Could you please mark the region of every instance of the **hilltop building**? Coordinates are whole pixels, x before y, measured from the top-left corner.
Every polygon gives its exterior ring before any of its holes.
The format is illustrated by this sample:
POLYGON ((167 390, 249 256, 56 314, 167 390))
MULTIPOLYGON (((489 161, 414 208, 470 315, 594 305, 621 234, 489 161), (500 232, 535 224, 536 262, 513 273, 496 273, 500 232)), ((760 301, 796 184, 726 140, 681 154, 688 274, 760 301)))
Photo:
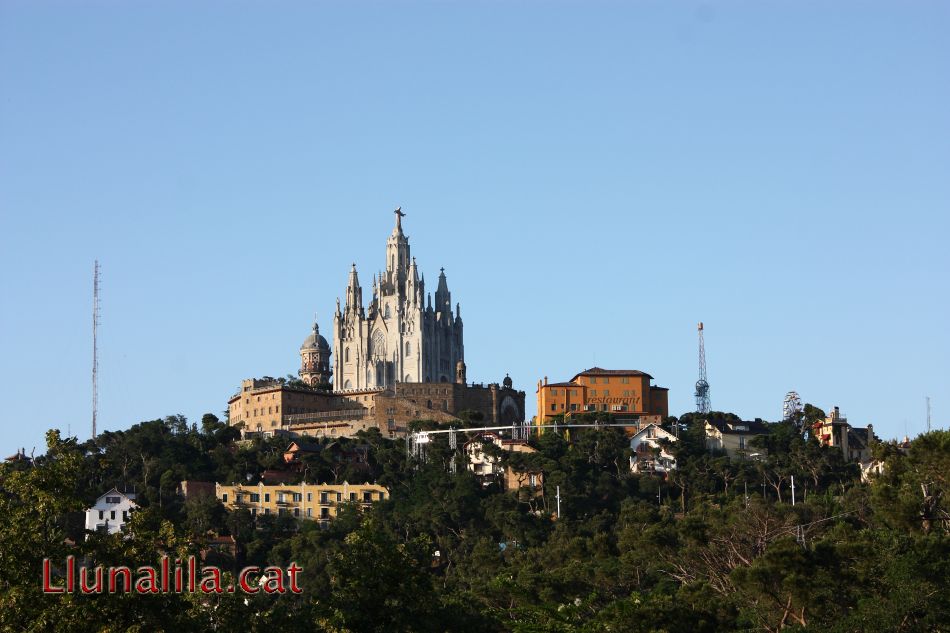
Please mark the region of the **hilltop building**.
POLYGON ((330 389, 332 372, 330 365, 331 354, 329 345, 326 339, 320 335, 318 325, 315 319, 312 332, 304 341, 300 348, 301 366, 298 374, 303 382, 314 388, 330 389))
POLYGON ((557 416, 569 417, 585 412, 610 412, 619 422, 629 420, 638 426, 649 423, 660 423, 668 414, 668 389, 650 384, 653 376, 638 370, 611 370, 594 367, 577 374, 567 382, 549 383, 547 377, 537 383, 537 413, 536 424, 544 424, 557 416))
POLYGON ((486 486, 496 481, 502 483, 507 491, 516 491, 522 488, 527 488, 533 491, 543 487, 543 472, 539 469, 517 469, 511 466, 504 467, 499 456, 487 453, 484 449, 486 444, 492 444, 502 451, 522 453, 536 453, 535 449, 528 445, 525 440, 505 439, 496 433, 484 432, 464 444, 463 451, 467 458, 467 468, 486 486))
POLYGON ((32 458, 25 453, 25 448, 21 448, 13 455, 6 457, 4 461, 11 464, 21 464, 32 465, 32 458))
POLYGON ((268 515, 289 516, 326 522, 336 517, 341 507, 346 503, 356 504, 360 507, 367 507, 371 504, 389 498, 388 489, 376 484, 300 484, 266 485, 261 483, 256 485, 229 485, 215 484, 215 495, 228 510, 247 509, 253 515, 268 515))
POLYGON ((124 493, 114 488, 100 496, 92 507, 88 508, 85 513, 85 530, 90 531, 98 531, 113 534, 119 532, 128 521, 131 512, 139 506, 134 502, 136 495, 132 493, 124 493))
POLYGON ((525 393, 514 389, 509 376, 499 384, 467 384, 462 325, 459 303, 454 310, 443 268, 434 297, 425 291, 425 280, 410 252, 409 239, 403 232, 401 221, 405 214, 396 209, 394 228, 386 243, 386 270, 373 277, 372 301, 365 307, 355 264, 351 270, 342 308, 338 299, 334 317, 332 349, 316 322, 300 347, 299 381, 269 378, 243 380, 240 391, 228 400, 228 422, 242 427, 243 437, 277 435, 321 437, 348 437, 373 427, 390 437, 404 436, 409 421, 423 419, 446 423, 458 421, 463 412, 478 413, 486 423, 509 425, 525 420, 525 393))
POLYGON ((517 424, 524 420, 525 393, 514 389, 510 377, 506 377, 501 384, 421 383, 398 383, 389 388, 369 389, 338 393, 296 385, 272 378, 244 380, 240 391, 228 400, 228 420, 231 425, 241 424, 243 437, 283 435, 309 437, 351 437, 360 431, 376 427, 386 437, 403 437, 409 421, 424 419, 444 423, 457 422, 465 411, 479 413, 485 422, 497 425, 517 424))
POLYGON ((725 452, 729 458, 753 458, 766 453, 765 448, 753 448, 750 441, 755 437, 767 435, 769 430, 766 424, 758 420, 752 421, 732 421, 710 420, 706 419, 704 425, 707 450, 725 452))
POLYGON ((395 212, 395 226, 386 246, 386 270, 373 277, 372 299, 367 309, 363 306, 362 292, 355 264, 351 268, 342 311, 338 298, 334 321, 333 339, 335 391, 342 391, 391 387, 398 383, 434 383, 465 382, 463 326, 458 303, 453 314, 451 294, 448 289, 445 271, 441 270, 433 306, 432 295, 425 292, 425 281, 410 253, 409 238, 403 234, 401 220, 404 215, 398 208, 395 212))
POLYGON ((871 445, 876 439, 873 432, 873 425, 868 425, 866 429, 853 427, 848 423, 847 418, 842 416, 838 406, 835 406, 825 419, 815 422, 813 426, 813 433, 822 445, 840 448, 845 460, 849 462, 869 462, 871 458, 871 445))
POLYGON ((644 426, 630 438, 630 446, 632 453, 630 460, 631 471, 635 473, 654 473, 664 475, 668 472, 676 469, 676 458, 668 449, 667 442, 671 443, 679 441, 673 434, 665 430, 658 424, 651 423, 644 426))

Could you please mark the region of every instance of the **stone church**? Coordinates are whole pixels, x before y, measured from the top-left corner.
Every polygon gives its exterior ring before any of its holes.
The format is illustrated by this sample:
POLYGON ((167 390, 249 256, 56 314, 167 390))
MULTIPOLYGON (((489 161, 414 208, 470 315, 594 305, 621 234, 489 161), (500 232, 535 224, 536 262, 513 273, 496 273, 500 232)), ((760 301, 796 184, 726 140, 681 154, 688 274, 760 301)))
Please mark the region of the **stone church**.
POLYGON ((395 211, 395 226, 387 241, 385 271, 373 276, 371 301, 365 308, 355 263, 350 270, 343 309, 338 298, 333 325, 333 385, 336 392, 390 387, 398 383, 465 383, 463 328, 459 304, 455 304, 455 313, 443 268, 440 273, 433 303, 432 293, 426 294, 424 278, 410 252, 409 238, 403 233, 401 208, 395 211))
POLYGON ((464 359, 463 328, 459 304, 453 305, 443 269, 434 296, 426 293, 424 278, 410 252, 409 239, 402 231, 402 210, 395 210, 395 226, 387 241, 385 271, 373 276, 371 301, 365 306, 355 264, 351 269, 342 308, 338 298, 333 324, 332 349, 316 323, 300 348, 300 385, 269 377, 246 379, 228 402, 228 422, 241 427, 244 434, 326 437, 349 437, 373 427, 392 438, 405 436, 412 420, 430 420, 445 424, 458 423, 462 418, 483 420, 486 424, 515 425, 525 420, 525 392, 515 389, 508 375, 500 383, 468 384, 464 359))

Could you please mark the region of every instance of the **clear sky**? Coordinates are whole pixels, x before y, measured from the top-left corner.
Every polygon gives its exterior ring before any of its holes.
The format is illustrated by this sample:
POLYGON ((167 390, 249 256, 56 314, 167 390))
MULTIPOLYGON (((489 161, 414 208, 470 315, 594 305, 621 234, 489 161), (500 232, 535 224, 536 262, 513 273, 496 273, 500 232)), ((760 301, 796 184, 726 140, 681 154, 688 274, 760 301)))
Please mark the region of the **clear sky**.
POLYGON ((381 267, 396 205, 431 290, 443 265, 455 300, 462 303, 469 380, 498 382, 509 371, 533 415, 536 381, 545 376, 562 381, 588 366, 641 369, 670 389, 671 414, 692 410, 697 367, 696 322, 704 320, 712 408, 775 420, 788 390, 825 409, 838 404, 854 425, 872 424, 884 438, 920 433, 925 427, 925 396, 932 395, 935 426, 950 423, 950 248, 950 4, 937 2, 173 2, 1 2, 0 7, 0 403, 0 452, 42 450, 44 430, 55 425, 85 439, 90 429, 92 261, 102 262, 100 429, 116 429, 170 414, 221 413, 243 377, 294 373, 315 312, 326 335, 352 261, 366 286, 381 267))

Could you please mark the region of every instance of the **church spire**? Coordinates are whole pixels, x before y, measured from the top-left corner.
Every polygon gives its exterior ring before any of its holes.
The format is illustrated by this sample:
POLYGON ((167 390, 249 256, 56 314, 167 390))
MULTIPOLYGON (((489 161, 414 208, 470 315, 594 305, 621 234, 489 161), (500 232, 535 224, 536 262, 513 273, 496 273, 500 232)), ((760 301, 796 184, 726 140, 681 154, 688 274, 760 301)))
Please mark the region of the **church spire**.
POLYGON ((421 303, 421 297, 419 294, 419 279, 418 270, 415 258, 413 257, 410 265, 406 288, 407 301, 413 304, 421 303))
POLYGON ((436 304, 436 311, 451 314, 451 295, 448 289, 444 268, 441 268, 440 273, 439 280, 435 298, 436 304))
POLYGON ((353 262, 349 277, 346 298, 346 312, 362 312, 362 296, 355 264, 353 262))
POLYGON ((403 297, 409 269, 410 255, 409 239, 402 232, 401 220, 405 215, 399 207, 394 211, 396 221, 393 232, 387 241, 387 250, 385 280, 399 297, 403 297))

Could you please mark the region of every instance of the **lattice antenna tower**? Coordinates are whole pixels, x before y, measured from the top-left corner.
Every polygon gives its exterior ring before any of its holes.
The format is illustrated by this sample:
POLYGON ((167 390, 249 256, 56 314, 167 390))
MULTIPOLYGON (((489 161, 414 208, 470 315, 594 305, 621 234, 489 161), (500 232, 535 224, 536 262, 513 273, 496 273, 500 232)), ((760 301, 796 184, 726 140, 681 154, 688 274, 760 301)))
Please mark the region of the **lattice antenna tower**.
POLYGON ((698 325, 699 353, 699 377, 696 383, 695 397, 696 399, 696 412, 702 414, 708 414, 710 410, 710 398, 709 394, 710 388, 707 378, 706 364, 704 344, 704 327, 702 321, 698 325))
POLYGON ((93 317, 92 321, 93 329, 93 351, 92 374, 92 438, 95 439, 97 434, 98 392, 98 346, 97 342, 98 328, 100 321, 99 275, 100 271, 99 261, 95 259, 94 270, 93 305, 93 317))

